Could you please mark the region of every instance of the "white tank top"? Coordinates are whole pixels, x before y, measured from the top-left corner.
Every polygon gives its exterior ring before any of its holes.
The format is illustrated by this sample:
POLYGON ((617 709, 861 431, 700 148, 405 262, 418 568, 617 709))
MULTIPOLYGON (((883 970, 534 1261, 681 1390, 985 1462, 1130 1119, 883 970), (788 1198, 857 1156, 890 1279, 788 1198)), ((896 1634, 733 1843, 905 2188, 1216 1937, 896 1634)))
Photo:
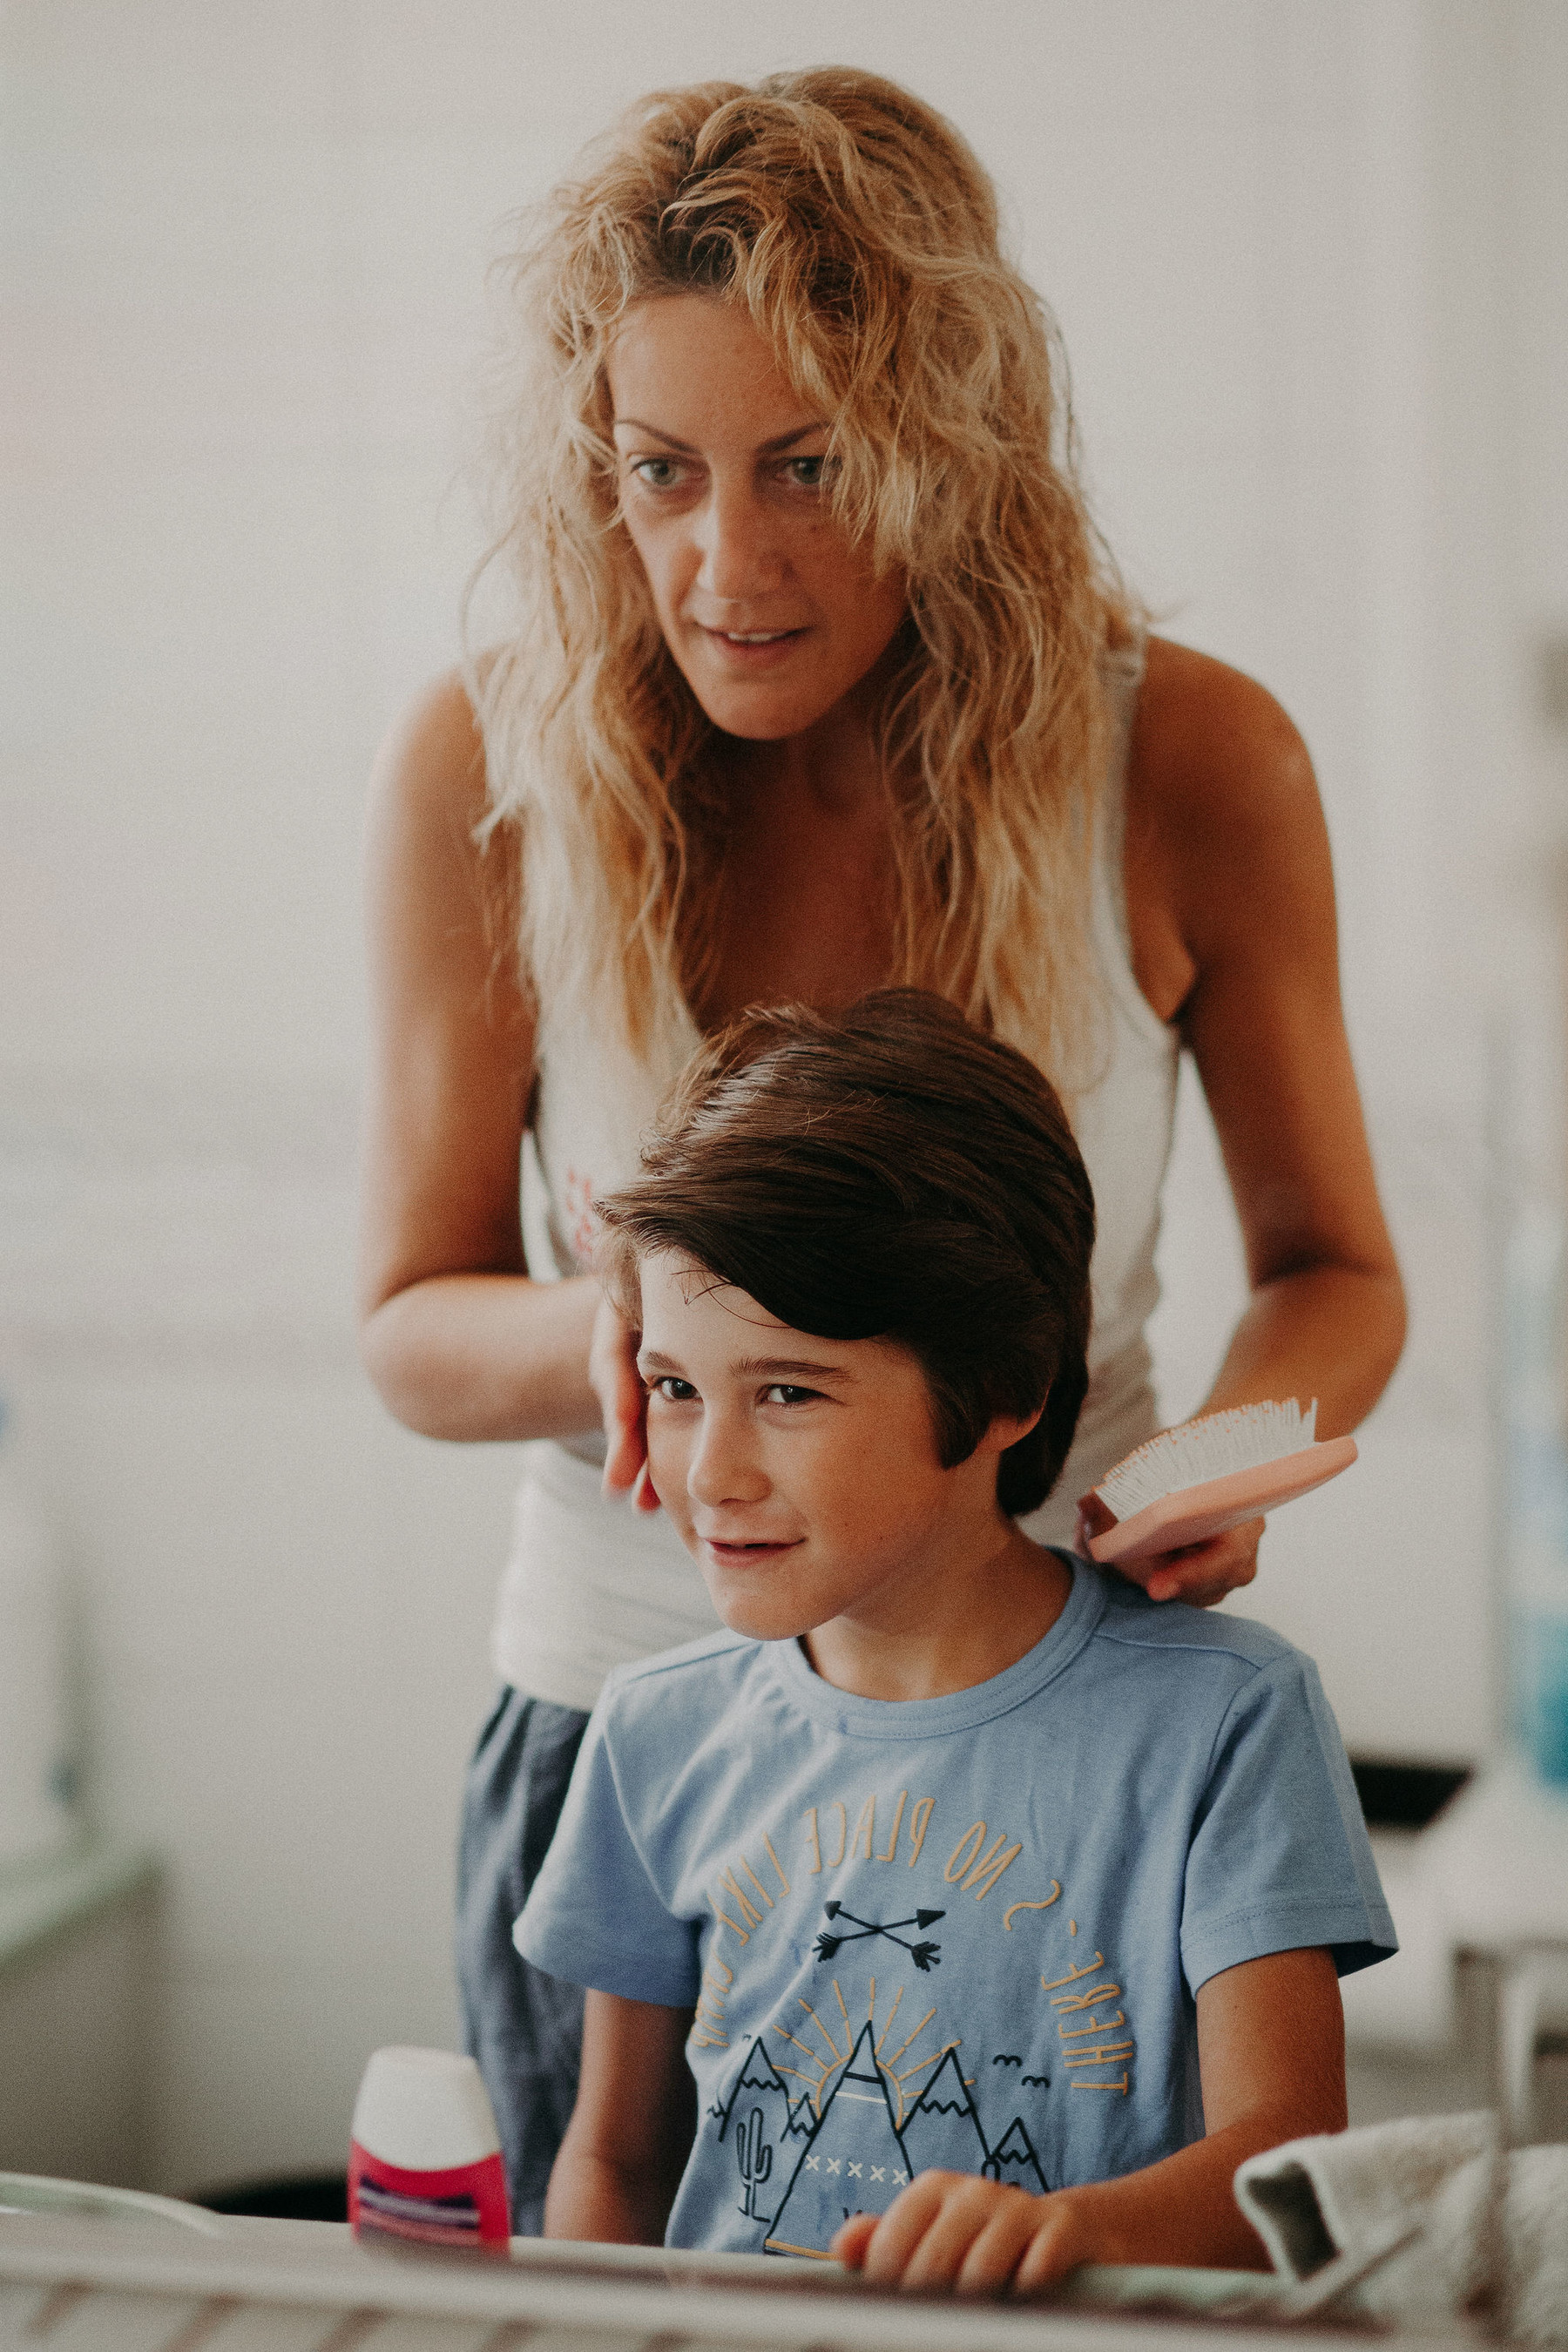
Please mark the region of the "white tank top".
MULTIPOLYGON (((1172 1138, 1179 1051, 1176 1032, 1160 1020, 1139 991, 1131 965, 1121 873, 1128 737, 1143 667, 1140 644, 1110 656, 1105 669, 1116 720, 1094 872, 1091 937, 1109 999, 1110 1048, 1102 1079, 1077 1103, 1074 1129, 1093 1186, 1097 1213, 1089 1386, 1069 1456, 1051 1497, 1020 1523, 1040 1541, 1071 1543, 1078 1497, 1157 1425, 1144 1326, 1159 1295, 1154 1265, 1160 1196, 1172 1138)), ((600 1494, 604 1436, 595 1429, 578 1439, 529 1443, 494 1628, 493 1660, 501 1677, 529 1695, 588 1710, 610 1668, 713 1631, 718 1622, 699 1571, 663 1515, 635 1514, 626 1499, 600 1494)), ((544 1024, 532 1126, 523 1154, 523 1231, 529 1270, 542 1279, 584 1272, 593 1239, 592 1202, 637 1174, 640 1142, 677 1068, 653 1067, 611 1042, 589 1018, 544 1024)), ((686 1044, 694 1051, 700 1040, 693 1023, 686 1044)))

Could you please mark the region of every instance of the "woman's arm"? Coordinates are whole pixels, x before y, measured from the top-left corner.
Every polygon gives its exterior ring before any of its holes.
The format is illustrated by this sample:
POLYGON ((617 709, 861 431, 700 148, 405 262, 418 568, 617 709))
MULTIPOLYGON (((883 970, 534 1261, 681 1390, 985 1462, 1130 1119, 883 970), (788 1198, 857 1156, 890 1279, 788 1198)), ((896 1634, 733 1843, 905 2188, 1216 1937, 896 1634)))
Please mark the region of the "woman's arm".
POLYGON ((1178 2154, 1118 2180, 1036 2196, 973 2176, 934 2171, 919 2177, 880 2219, 861 2215, 846 2223, 832 2245, 839 2259, 880 2284, 986 2294, 1009 2285, 1019 2294, 1040 2288, 1084 2262, 1267 2269, 1262 2243, 1239 2212, 1233 2190, 1234 2171, 1246 2158, 1296 2137, 1342 2130, 1346 2122, 1342 2012, 1334 1966, 1327 1951, 1312 1948, 1276 1954, 1235 1967, 1205 1983, 1195 1998, 1206 2137, 1178 2154))
POLYGON ((585 1997, 582 2066, 576 2104, 551 2175, 545 2207, 545 2237, 658 2245, 695 2134, 695 2086, 683 2055, 692 2012, 590 1990, 585 1997))
MULTIPOLYGON (((1135 975, 1155 1011, 1179 1024, 1205 1086, 1239 1217, 1252 1295, 1202 1411, 1289 1396, 1318 1401, 1320 1437, 1352 1429, 1378 1399, 1398 1359, 1405 1329, 1403 1288, 1378 1197, 1341 1004, 1333 887, 1328 839, 1310 760, 1296 729, 1265 689, 1226 666, 1163 640, 1152 639, 1130 765, 1125 868, 1135 975)), ((1138 1570, 1155 1597, 1210 1600, 1252 1577, 1260 1523, 1138 1570)))
POLYGON ((587 1364, 600 1294, 591 1279, 536 1284, 526 1276, 519 1199, 520 1150, 532 1073, 532 1016, 515 979, 512 943, 488 910, 502 898, 500 844, 483 857, 472 836, 484 807, 484 753, 465 689, 455 676, 431 688, 384 745, 373 776, 368 830, 373 1057, 365 1144, 361 1265, 362 1349, 369 1372, 393 1412, 424 1434, 453 1439, 508 1439, 570 1433, 597 1425, 601 1414, 587 1364))

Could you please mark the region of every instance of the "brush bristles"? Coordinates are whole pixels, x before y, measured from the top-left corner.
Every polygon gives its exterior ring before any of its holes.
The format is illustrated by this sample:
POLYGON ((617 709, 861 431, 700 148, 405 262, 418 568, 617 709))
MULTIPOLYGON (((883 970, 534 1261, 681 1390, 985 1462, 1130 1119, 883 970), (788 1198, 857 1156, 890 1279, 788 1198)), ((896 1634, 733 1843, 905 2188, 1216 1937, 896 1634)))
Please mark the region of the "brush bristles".
POLYGON ((1162 1433, 1146 1442, 1109 1473, 1096 1490, 1120 1524, 1170 1494, 1302 1451, 1315 1442, 1316 1399, 1304 1414, 1297 1400, 1291 1399, 1221 1411, 1162 1433))

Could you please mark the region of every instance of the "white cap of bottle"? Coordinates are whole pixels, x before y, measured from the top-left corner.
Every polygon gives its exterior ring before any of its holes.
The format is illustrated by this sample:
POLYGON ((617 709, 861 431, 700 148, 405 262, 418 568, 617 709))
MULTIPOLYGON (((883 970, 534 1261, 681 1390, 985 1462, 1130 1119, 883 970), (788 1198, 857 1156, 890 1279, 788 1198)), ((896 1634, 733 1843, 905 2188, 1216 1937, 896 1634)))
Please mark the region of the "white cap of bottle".
POLYGON ((427 2048, 391 2046, 375 2051, 368 2063, 355 2105, 351 2137, 365 2153, 395 2168, 432 2173, 476 2164, 499 2151, 500 2140, 492 2109, 477 2065, 471 2057, 427 2048))

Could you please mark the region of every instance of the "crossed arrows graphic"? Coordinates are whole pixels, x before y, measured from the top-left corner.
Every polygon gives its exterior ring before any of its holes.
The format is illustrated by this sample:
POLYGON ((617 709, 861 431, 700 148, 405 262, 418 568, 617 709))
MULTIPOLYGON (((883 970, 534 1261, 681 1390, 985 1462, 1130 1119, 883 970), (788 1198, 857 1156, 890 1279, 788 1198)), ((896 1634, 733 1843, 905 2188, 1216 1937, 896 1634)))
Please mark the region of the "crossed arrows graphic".
POLYGON ((818 1959, 832 1959, 845 1943, 868 1937, 885 1937, 910 1953, 918 1969, 924 1971, 940 1963, 940 1945, 929 1940, 911 1943, 893 1930, 911 1925, 922 1929, 946 1915, 940 1909, 919 1909, 913 1916, 887 1924, 866 1922, 845 1909, 838 1901, 829 1901, 824 1906, 825 1915, 829 1920, 844 1919, 853 1922, 853 1932, 819 1932, 815 1948, 818 1959))

